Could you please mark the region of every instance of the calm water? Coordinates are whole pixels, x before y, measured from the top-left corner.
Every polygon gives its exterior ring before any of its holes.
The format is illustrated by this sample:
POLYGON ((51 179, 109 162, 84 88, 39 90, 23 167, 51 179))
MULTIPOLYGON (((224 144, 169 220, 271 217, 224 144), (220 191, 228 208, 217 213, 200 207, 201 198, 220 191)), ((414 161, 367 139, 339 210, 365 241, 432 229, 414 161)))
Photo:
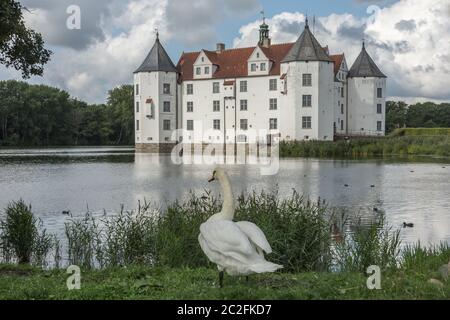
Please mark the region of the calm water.
MULTIPOLYGON (((82 216, 88 209, 100 215, 104 208, 108 212, 116 212, 122 204, 128 209, 134 209, 140 199, 164 204, 175 199, 185 198, 190 190, 201 192, 205 189, 212 189, 216 194, 220 191, 217 185, 206 183, 213 167, 191 165, 179 166, 173 165, 169 156, 134 155, 134 150, 127 148, 74 148, 63 149, 0 150, 0 208, 5 208, 9 201, 21 199, 32 204, 33 210, 43 221, 46 228, 51 232, 62 235, 64 223, 68 218, 61 213, 65 210, 70 210, 74 216, 82 216)), ((260 176, 259 167, 250 165, 230 166, 228 170, 236 194, 244 190, 278 190, 282 196, 290 194, 293 188, 315 199, 321 197, 334 206, 346 208, 353 214, 359 214, 370 220, 374 218, 373 207, 385 210, 389 223, 396 227, 405 222, 414 222, 415 228, 403 230, 402 236, 405 243, 420 241, 425 244, 438 243, 442 241, 450 242, 450 165, 444 161, 428 163, 421 161, 373 160, 356 161, 344 160, 320 160, 289 159, 281 161, 279 173, 275 176, 260 176)))

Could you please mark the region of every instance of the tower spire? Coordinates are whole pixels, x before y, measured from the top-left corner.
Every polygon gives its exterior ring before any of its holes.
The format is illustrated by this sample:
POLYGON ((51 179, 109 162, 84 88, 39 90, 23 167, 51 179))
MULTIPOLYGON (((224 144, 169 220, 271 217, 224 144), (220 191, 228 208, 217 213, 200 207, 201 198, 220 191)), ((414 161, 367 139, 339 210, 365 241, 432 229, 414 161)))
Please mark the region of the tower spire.
POLYGON ((305 28, 308 28, 309 30, 309 23, 308 14, 306 14, 305 24, 305 28))
POLYGON ((153 29, 155 30, 156 36, 156 40, 159 40, 159 32, 158 28, 153 29))
POLYGON ((259 45, 266 47, 268 47, 270 46, 269 27, 266 23, 265 16, 265 11, 263 10, 262 9, 261 13, 263 21, 260 27, 259 33, 260 33, 259 41, 259 45))

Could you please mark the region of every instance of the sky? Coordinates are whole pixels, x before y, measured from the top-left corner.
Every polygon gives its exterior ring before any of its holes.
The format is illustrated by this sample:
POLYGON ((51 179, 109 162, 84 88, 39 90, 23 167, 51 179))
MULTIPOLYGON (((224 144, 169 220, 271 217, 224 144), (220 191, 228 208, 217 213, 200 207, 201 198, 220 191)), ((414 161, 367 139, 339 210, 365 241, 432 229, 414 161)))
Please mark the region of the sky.
MULTIPOLYGON (((120 85, 132 83, 133 72, 142 62, 154 43, 156 27, 159 31, 160 39, 175 64, 183 51, 214 50, 217 42, 224 42, 227 48, 253 46, 257 43, 259 26, 262 18, 260 11, 264 10, 273 43, 293 42, 298 38, 304 27, 305 16, 316 17, 314 31, 316 37, 323 46, 328 46, 332 54, 345 53, 348 65, 352 65, 361 49, 362 39, 365 39, 368 52, 388 78, 388 95, 390 99, 405 101, 409 103, 428 101, 444 102, 450 99, 450 0, 316 0, 312 1, 284 0, 98 0, 20 0, 29 9, 24 14, 27 25, 43 35, 47 47, 53 51, 51 61, 46 65, 44 77, 34 77, 26 81, 33 83, 41 83, 67 90, 73 97, 92 103, 105 103, 108 90, 120 85), (80 29, 67 29, 67 20, 73 21, 67 10, 70 5, 77 5, 80 9, 80 29)), ((11 79, 21 80, 21 73, 0 65, 0 80, 11 79)))

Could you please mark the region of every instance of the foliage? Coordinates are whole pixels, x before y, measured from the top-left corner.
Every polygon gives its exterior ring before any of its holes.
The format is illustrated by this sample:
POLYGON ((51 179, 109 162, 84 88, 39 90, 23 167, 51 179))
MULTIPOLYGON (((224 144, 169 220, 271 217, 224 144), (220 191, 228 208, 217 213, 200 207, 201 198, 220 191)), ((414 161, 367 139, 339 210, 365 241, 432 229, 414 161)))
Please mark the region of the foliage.
POLYGON ((0 3, 0 63, 8 67, 12 67, 17 70, 21 70, 24 78, 28 78, 34 75, 42 76, 43 72, 43 67, 49 60, 52 52, 44 48, 44 42, 40 34, 26 27, 23 16, 24 7, 17 1, 13 0, 2 0, 0 3))
POLYGON ((386 104, 386 132, 390 133, 398 128, 450 128, 450 104, 447 103, 437 104, 431 102, 419 103, 412 105, 408 105, 403 102, 396 102, 388 101, 386 104))
POLYGON ((41 224, 34 216, 31 210, 21 199, 19 202, 14 202, 9 204, 5 211, 5 219, 0 221, 0 246, 4 261, 11 261, 16 260, 21 264, 28 264, 33 262, 37 265, 41 265, 45 264, 46 258, 53 246, 53 237, 47 235, 45 230, 40 231, 41 224))
MULTIPOLYGON (((400 129, 391 136, 376 138, 353 138, 347 141, 341 140, 336 142, 316 141, 306 141, 280 142, 280 157, 326 157, 341 158, 375 156, 389 156, 393 155, 402 156, 417 155, 440 156, 450 157, 450 136, 402 135, 405 129, 400 129)), ((439 129, 432 129, 439 134, 439 129)))
POLYGON ((71 98, 67 92, 54 88, 42 85, 30 85, 24 82, 10 81, 0 81, 0 145, 9 146, 57 146, 134 144, 133 97, 133 86, 122 86, 110 91, 107 105, 89 105, 85 103, 71 98))
POLYGON ((396 268, 399 255, 400 255, 400 230, 393 232, 391 228, 386 226, 384 215, 381 215, 376 222, 367 227, 361 224, 361 220, 353 227, 355 231, 345 236, 345 240, 336 244, 336 265, 340 271, 349 272, 366 272, 367 268, 372 265, 376 265, 383 269, 392 268, 396 268))

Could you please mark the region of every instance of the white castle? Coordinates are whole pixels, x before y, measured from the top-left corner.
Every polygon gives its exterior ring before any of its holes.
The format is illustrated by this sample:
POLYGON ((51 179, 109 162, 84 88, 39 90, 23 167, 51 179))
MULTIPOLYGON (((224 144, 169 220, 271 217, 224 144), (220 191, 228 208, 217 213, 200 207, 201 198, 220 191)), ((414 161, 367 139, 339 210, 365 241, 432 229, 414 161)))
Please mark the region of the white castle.
POLYGON ((143 63, 134 73, 136 151, 168 153, 178 142, 197 144, 238 144, 247 142, 245 131, 263 131, 269 133, 260 139, 269 139, 275 134, 280 140, 291 141, 316 140, 331 141, 337 136, 383 136, 385 131, 386 76, 381 72, 367 52, 364 43, 360 54, 349 71, 344 54, 330 55, 327 47, 322 47, 311 31, 306 18, 304 31, 295 43, 272 44, 269 35, 269 26, 264 22, 260 27, 260 39, 255 47, 241 48, 225 50, 225 44, 218 44, 215 51, 204 50, 182 54, 176 67, 161 44, 157 34, 155 44, 143 63), (182 134, 172 134, 177 129, 184 129, 182 134))

